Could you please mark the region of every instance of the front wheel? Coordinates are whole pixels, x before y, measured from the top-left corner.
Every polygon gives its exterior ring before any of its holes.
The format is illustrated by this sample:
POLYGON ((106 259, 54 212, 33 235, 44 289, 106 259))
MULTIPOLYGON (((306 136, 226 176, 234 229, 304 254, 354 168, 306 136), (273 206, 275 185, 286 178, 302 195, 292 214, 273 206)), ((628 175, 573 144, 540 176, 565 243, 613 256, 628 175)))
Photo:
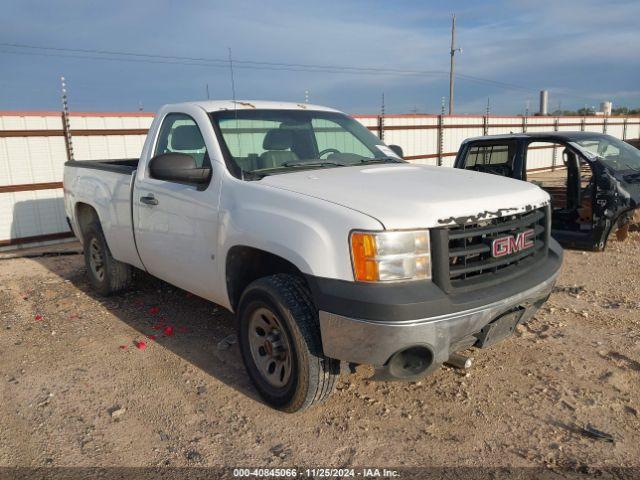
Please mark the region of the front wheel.
POLYGON ((247 372, 261 395, 267 403, 276 408, 288 412, 298 412, 327 399, 334 390, 340 371, 340 364, 338 360, 328 358, 323 355, 317 311, 312 303, 309 291, 301 279, 292 275, 278 274, 257 280, 248 286, 241 298, 238 310, 238 331, 239 344, 247 372))

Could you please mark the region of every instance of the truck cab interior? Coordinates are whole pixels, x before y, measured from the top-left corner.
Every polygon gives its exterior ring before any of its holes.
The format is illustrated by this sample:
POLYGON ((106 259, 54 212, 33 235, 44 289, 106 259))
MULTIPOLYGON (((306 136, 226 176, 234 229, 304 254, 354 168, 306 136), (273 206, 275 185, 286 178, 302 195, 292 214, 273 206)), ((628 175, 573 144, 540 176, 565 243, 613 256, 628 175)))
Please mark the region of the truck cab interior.
POLYGON ((562 165, 539 171, 525 171, 525 179, 539 186, 551 196, 552 217, 552 229, 559 233, 555 236, 583 236, 587 239, 592 237, 595 194, 594 174, 589 163, 576 152, 565 146, 560 145, 555 148, 561 153, 562 165))
POLYGON ((590 163, 566 142, 556 138, 545 140, 541 138, 518 139, 510 138, 491 139, 472 141, 456 160, 456 167, 528 181, 537 185, 550 194, 552 213, 552 235, 565 247, 573 248, 596 249, 601 241, 602 232, 596 232, 594 214, 597 208, 596 199, 596 175, 590 163))

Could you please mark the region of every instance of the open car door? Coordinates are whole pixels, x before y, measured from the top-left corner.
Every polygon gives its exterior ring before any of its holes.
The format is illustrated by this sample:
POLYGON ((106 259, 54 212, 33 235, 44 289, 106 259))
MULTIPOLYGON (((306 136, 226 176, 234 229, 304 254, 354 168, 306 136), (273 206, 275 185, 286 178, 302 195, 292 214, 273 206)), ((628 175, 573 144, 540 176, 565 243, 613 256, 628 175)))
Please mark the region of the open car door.
POLYGON ((598 203, 598 189, 596 173, 589 162, 572 149, 565 147, 562 152, 562 165, 557 167, 540 171, 527 171, 526 179, 539 186, 551 196, 552 218, 552 236, 566 248, 593 250, 601 249, 604 245, 602 229, 598 228, 600 216, 605 212, 598 203))

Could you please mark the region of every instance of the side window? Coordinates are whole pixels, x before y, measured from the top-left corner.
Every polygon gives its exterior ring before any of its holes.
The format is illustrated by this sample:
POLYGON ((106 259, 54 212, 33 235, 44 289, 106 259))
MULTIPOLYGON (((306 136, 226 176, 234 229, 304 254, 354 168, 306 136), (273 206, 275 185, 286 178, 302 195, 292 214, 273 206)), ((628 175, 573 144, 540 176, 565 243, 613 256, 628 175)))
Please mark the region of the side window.
POLYGON ((183 153, 192 156, 195 162, 197 167, 210 166, 210 162, 203 137, 195 121, 189 115, 178 113, 173 113, 166 116, 161 126, 156 145, 154 155, 158 155, 166 153, 183 153))
POLYGON ((477 171, 511 177, 513 174, 513 163, 512 145, 508 144, 483 144, 470 147, 466 155, 464 162, 464 168, 477 171))

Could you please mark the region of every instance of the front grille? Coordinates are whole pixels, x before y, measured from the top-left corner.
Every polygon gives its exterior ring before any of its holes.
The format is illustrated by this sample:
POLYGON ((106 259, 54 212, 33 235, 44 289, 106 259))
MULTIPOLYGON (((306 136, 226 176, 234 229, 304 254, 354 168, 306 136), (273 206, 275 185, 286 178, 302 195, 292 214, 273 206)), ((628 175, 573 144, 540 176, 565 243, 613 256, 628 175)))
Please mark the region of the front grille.
POLYGON ((504 281, 506 277, 518 274, 537 263, 546 255, 548 246, 547 215, 547 207, 542 208, 519 214, 507 215, 485 221, 442 229, 435 244, 441 246, 438 254, 443 256, 439 263, 440 269, 435 278, 446 290, 484 285, 490 282, 504 281), (509 236, 516 237, 519 233, 532 229, 532 247, 497 257, 492 256, 492 241, 498 238, 509 236))

